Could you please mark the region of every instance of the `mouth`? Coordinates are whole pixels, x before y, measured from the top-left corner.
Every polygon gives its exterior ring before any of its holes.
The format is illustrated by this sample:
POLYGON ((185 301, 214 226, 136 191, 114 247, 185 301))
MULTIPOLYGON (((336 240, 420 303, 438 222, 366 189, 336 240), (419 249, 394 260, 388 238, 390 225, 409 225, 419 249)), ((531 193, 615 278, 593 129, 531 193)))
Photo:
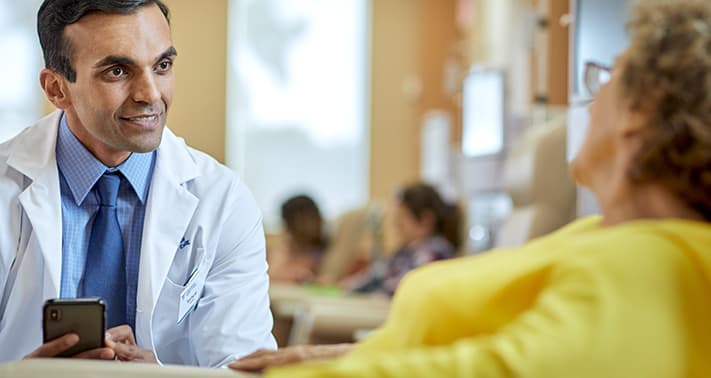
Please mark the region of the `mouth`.
POLYGON ((160 114, 140 114, 132 116, 124 117, 119 117, 120 120, 143 128, 151 128, 155 127, 159 124, 160 118, 160 114))

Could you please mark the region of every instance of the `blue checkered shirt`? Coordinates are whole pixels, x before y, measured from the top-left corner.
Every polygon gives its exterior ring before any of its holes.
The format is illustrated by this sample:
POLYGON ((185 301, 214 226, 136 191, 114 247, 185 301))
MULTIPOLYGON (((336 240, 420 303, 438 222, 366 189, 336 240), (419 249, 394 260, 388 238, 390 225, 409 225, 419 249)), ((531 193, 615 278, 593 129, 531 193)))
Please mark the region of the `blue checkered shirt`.
POLYGON ((105 171, 120 171, 122 174, 117 203, 117 213, 125 249, 127 281, 127 322, 135 329, 136 299, 140 254, 146 202, 148 194, 155 161, 155 152, 145 153, 132 153, 129 158, 118 167, 108 168, 91 154, 79 141, 69 129, 65 113, 61 118, 57 140, 56 153, 59 172, 62 209, 62 260, 60 298, 75 298, 82 290, 84 268, 93 220, 99 208, 99 198, 94 186, 105 171))

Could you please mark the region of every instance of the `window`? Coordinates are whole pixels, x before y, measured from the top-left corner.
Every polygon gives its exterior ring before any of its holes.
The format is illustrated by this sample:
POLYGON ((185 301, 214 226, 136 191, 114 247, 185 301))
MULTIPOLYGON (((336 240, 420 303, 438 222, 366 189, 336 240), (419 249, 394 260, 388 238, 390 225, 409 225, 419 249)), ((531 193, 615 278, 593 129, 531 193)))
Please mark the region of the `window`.
POLYGON ((4 58, 0 60, 0 122, 0 142, 5 141, 36 121, 40 117, 41 103, 41 90, 38 84, 38 73, 42 63, 40 50, 36 32, 36 14, 41 1, 37 0, 24 1, 0 0, 0 49, 4 54, 4 58))
POLYGON ((269 229, 279 225, 279 204, 289 196, 298 193, 310 194, 316 200, 328 219, 350 208, 363 205, 368 195, 367 69, 368 0, 233 0, 230 4, 227 116, 228 124, 226 154, 227 165, 238 171, 251 189, 265 216, 265 225, 269 229))
POLYGON ((504 79, 501 71, 494 69, 476 67, 471 70, 464 81, 463 96, 463 137, 462 146, 463 154, 468 157, 475 157, 498 154, 503 150, 505 112, 504 105, 504 79))

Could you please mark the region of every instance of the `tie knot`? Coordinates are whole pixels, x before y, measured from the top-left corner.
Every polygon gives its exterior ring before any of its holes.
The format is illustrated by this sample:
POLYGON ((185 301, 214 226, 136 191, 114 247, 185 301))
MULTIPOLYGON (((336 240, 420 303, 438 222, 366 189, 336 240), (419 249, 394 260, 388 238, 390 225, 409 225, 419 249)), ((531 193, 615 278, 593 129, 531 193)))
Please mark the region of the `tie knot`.
POLYGON ((116 206, 117 199, 120 182, 120 178, 118 174, 112 173, 104 173, 100 178, 96 185, 100 199, 100 206, 108 206, 112 207, 116 206))

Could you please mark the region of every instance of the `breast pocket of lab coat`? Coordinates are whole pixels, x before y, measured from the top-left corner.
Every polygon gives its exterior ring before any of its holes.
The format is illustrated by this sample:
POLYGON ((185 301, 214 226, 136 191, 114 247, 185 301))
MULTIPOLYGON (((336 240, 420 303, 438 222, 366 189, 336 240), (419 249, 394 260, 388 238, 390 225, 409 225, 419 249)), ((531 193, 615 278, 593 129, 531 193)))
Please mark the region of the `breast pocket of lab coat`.
POLYGON ((195 359, 195 354, 189 341, 190 333, 190 317, 199 303, 209 268, 205 254, 205 250, 201 245, 197 245, 189 251, 177 251, 159 296, 153 318, 153 336, 157 355, 161 362, 186 364, 195 359))

